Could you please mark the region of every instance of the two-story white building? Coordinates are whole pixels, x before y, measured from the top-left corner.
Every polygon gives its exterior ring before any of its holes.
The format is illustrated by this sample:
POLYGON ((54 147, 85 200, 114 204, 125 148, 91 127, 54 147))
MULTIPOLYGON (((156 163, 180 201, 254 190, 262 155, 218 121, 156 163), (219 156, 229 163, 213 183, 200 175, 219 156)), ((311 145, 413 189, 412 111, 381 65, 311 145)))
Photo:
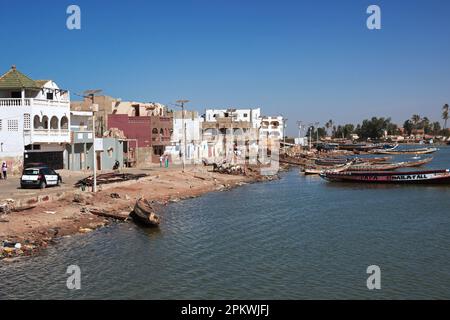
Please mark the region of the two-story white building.
POLYGON ((260 124, 260 114, 261 112, 259 107, 254 109, 208 109, 205 111, 204 120, 206 122, 215 122, 219 119, 229 118, 236 122, 247 122, 251 123, 251 128, 258 128, 260 124))
POLYGON ((266 137, 270 139, 283 139, 284 134, 285 136, 284 129, 284 124, 283 117, 281 116, 264 116, 260 118, 260 128, 259 132, 261 137, 266 137))
POLYGON ((70 117, 70 96, 68 91, 60 89, 53 80, 34 80, 25 75, 12 66, 10 70, 0 77, 0 160, 7 161, 9 169, 13 171, 18 171, 20 166, 32 163, 44 163, 56 169, 63 168, 65 144, 70 143, 70 133, 69 129, 70 117))

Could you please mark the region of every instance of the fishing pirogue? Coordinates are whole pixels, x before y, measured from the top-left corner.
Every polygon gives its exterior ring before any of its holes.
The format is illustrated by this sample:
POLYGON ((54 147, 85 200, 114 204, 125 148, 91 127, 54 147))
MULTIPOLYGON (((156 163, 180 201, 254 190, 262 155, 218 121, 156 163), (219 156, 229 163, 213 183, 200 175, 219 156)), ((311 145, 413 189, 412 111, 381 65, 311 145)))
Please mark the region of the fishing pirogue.
POLYGON ((129 215, 137 222, 147 226, 155 227, 160 224, 160 217, 154 213, 154 209, 151 204, 146 198, 141 198, 136 201, 133 212, 129 215))
POLYGON ((401 149, 403 150, 395 149, 387 149, 389 150, 381 149, 375 149, 371 151, 371 153, 376 154, 398 155, 403 154, 418 154, 416 155, 430 154, 435 152, 439 150, 436 148, 417 148, 415 149, 401 149))
POLYGON ((450 184, 450 172, 449 168, 444 170, 413 171, 411 172, 355 172, 351 171, 343 172, 338 172, 325 171, 319 174, 325 180, 333 182, 348 182, 371 183, 382 183, 405 184, 450 184))

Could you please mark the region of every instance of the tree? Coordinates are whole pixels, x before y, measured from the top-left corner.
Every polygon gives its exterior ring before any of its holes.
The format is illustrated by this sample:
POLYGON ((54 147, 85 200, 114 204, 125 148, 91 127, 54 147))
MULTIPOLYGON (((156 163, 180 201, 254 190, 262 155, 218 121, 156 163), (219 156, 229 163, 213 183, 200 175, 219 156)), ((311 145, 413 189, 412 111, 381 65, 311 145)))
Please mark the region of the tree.
POLYGON ((445 104, 442 109, 443 110, 442 114, 442 118, 444 121, 444 125, 443 129, 446 130, 447 128, 447 123, 449 116, 449 105, 447 104, 445 104))
POLYGON ((394 128, 390 118, 386 118, 382 117, 378 118, 373 116, 371 120, 368 119, 364 120, 360 128, 356 133, 362 138, 367 139, 367 138, 374 139, 380 139, 383 135, 385 130, 389 131, 389 128, 394 128))
POLYGON ((416 114, 414 114, 411 118, 412 122, 414 126, 414 129, 418 130, 418 125, 421 120, 421 119, 420 115, 416 114))
POLYGON ((431 127, 430 120, 426 117, 425 117, 420 121, 419 126, 419 128, 424 130, 424 133, 427 134, 431 133, 432 129, 431 127))
POLYGON ((403 125, 403 128, 405 132, 409 135, 413 134, 412 133, 413 128, 413 124, 412 124, 411 120, 406 120, 403 125))
POLYGON ((439 135, 441 131, 441 126, 439 122, 435 122, 431 125, 432 129, 432 134, 435 135, 439 135))

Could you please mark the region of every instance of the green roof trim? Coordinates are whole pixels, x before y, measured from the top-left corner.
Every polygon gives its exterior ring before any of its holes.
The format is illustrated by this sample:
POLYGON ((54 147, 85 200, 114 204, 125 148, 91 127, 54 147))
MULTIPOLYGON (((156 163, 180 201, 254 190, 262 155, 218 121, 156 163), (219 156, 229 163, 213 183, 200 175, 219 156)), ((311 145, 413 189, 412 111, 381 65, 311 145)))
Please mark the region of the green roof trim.
POLYGON ((39 84, 35 81, 30 78, 17 70, 15 66, 12 66, 10 70, 0 77, 0 89, 8 89, 29 88, 27 89, 36 88, 40 88, 39 84))

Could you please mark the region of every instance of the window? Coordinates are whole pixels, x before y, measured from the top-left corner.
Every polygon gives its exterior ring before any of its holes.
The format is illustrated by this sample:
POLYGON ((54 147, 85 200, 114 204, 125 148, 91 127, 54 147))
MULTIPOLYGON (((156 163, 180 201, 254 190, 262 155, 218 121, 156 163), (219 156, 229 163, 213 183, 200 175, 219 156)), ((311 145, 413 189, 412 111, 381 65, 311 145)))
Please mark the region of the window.
POLYGON ((243 117, 247 118, 249 116, 247 115, 249 114, 245 113, 244 112, 243 117))
POLYGON ((46 97, 47 95, 47 100, 53 100, 54 99, 54 95, 53 92, 47 92, 46 97))
POLYGON ((24 129, 26 130, 30 130, 31 128, 31 119, 30 114, 26 113, 24 115, 24 129))
POLYGON ((17 132, 18 132, 18 120, 8 120, 7 125, 8 127, 8 131, 17 132))
POLYGON ((11 92, 11 98, 14 99, 20 99, 21 97, 21 92, 19 91, 13 91, 15 92, 11 92))
POLYGON ((0 132, 2 129, 2 120, 0 118, 0 132))

